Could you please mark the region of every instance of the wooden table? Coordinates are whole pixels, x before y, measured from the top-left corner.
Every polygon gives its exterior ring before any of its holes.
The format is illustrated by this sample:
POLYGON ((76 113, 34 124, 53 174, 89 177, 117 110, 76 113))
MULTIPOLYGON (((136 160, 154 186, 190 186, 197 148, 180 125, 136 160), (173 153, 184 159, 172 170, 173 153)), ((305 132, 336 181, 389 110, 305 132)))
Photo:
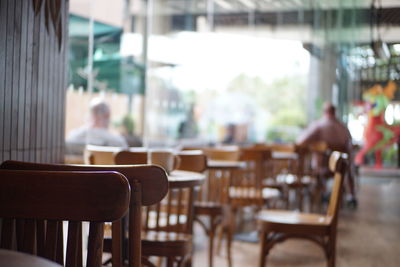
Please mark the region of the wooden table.
POLYGON ((19 252, 15 251, 0 249, 0 266, 9 267, 60 267, 61 265, 43 258, 37 256, 19 252))

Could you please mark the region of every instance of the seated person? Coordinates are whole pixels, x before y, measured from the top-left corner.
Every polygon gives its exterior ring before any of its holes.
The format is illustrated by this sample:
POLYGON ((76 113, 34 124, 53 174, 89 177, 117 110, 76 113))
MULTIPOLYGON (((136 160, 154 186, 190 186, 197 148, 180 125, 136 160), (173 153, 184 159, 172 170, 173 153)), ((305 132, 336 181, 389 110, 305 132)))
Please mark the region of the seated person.
POLYGON ((127 147, 127 143, 123 137, 112 133, 108 130, 110 119, 110 108, 106 103, 99 99, 95 99, 91 102, 90 109, 90 120, 88 124, 79 128, 72 130, 67 137, 66 142, 67 153, 72 154, 83 154, 83 152, 85 145, 114 146, 119 147, 127 147))
MULTIPOLYGON (((336 118, 335 113, 335 107, 331 103, 325 102, 323 110, 323 117, 310 125, 298 139, 296 143, 299 145, 309 145, 316 142, 325 142, 330 150, 343 152, 348 154, 350 160, 352 157, 352 140, 351 135, 347 127, 336 118)), ((349 204, 356 205, 356 198, 354 186, 353 173, 351 165, 348 177, 349 177, 348 181, 350 192, 349 204)), ((328 159, 324 160, 324 165, 328 165, 328 159)), ((328 166, 323 166, 324 170, 328 169, 328 166)), ((322 176, 328 176, 325 171, 322 176)))

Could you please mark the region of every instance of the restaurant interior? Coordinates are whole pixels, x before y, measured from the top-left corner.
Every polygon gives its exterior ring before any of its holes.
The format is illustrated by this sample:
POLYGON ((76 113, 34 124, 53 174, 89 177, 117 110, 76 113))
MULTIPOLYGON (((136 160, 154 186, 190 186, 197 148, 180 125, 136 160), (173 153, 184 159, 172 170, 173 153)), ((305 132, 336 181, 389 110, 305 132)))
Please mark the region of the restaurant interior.
POLYGON ((0 0, 0 266, 54 267, 59 266, 125 266, 264 267, 326 266, 353 267, 400 267, 400 0, 0 0))

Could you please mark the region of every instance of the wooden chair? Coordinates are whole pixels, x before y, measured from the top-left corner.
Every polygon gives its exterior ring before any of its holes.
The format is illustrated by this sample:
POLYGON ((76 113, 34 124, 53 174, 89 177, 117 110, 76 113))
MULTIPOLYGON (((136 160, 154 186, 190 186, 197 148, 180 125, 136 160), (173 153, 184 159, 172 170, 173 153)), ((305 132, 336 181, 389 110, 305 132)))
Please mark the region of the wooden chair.
POLYGON ((24 252, 37 255, 64 265, 63 249, 62 221, 69 221, 65 266, 82 266, 82 221, 89 221, 90 225, 86 266, 101 266, 104 222, 117 220, 127 213, 130 196, 130 187, 126 178, 121 173, 106 171, 108 172, 34 171, 8 170, 0 170, 0 218, 2 218, 1 241, 0 247, 4 249, 14 249, 24 252))
POLYGON ((287 209, 289 200, 288 197, 288 189, 287 184, 277 179, 282 170, 288 169, 291 164, 286 160, 277 162, 273 158, 272 154, 274 149, 278 149, 279 152, 288 153, 292 153, 292 148, 288 145, 277 145, 273 149, 271 145, 261 144, 256 144, 248 149, 249 150, 259 151, 262 155, 260 161, 260 165, 261 179, 263 188, 270 188, 278 190, 280 195, 279 199, 287 209))
MULTIPOLYGON (((207 201, 207 194, 210 190, 211 185, 208 179, 204 184, 199 193, 194 204, 194 220, 199 223, 208 236, 209 238, 209 266, 212 267, 213 265, 214 240, 216 229, 218 225, 222 220, 222 207, 220 203, 207 201), (201 218, 202 216, 206 216, 209 222, 208 226, 201 218)), ((203 173, 207 168, 207 158, 204 153, 200 150, 194 150, 190 151, 188 150, 179 152, 178 155, 180 158, 180 164, 179 169, 189 171, 199 172, 203 173)))
MULTIPOLYGON (((169 181, 169 192, 162 202, 152 206, 146 207, 144 215, 144 234, 142 242, 143 250, 143 261, 144 265, 152 266, 153 264, 148 258, 152 256, 166 257, 168 266, 172 266, 175 261, 180 267, 186 262, 190 260, 192 253, 192 232, 193 216, 194 186, 198 185, 198 181, 172 180, 169 181)), ((178 154, 180 161, 179 170, 198 172, 204 171, 205 167, 205 156, 192 151, 189 151, 178 154)), ((141 164, 148 160, 146 155, 141 152, 121 151, 115 155, 115 163, 119 164, 122 163, 141 164)))
MULTIPOLYGON (((130 267, 137 267, 141 266, 141 243, 142 215, 142 206, 147 206, 152 205, 161 201, 168 191, 168 179, 164 170, 159 167, 150 165, 146 166, 119 165, 97 166, 50 164, 42 164, 12 161, 6 161, 0 167, 2 169, 39 170, 64 171, 116 171, 122 173, 128 180, 132 188, 129 206, 128 231, 129 240, 127 245, 128 253, 128 261, 130 267)), ((122 254, 123 252, 122 245, 124 233, 122 222, 120 220, 112 222, 112 266, 123 266, 122 254)))
MULTIPOLYGON (((296 196, 296 201, 297 207, 301 212, 304 208, 304 199, 305 195, 308 195, 310 199, 310 210, 316 202, 318 202, 317 192, 319 191, 319 177, 318 173, 320 164, 314 164, 315 157, 327 152, 327 145, 323 142, 319 142, 314 144, 305 146, 291 145, 279 145, 269 146, 274 155, 277 153, 285 153, 279 157, 272 157, 272 169, 273 175, 277 184, 282 185, 286 188, 287 195, 294 191, 296 196)), ((287 209, 289 206, 289 197, 287 200, 287 209)), ((319 162, 320 157, 318 159, 319 162)))
POLYGON ((193 252, 192 243, 193 208, 195 193, 195 187, 200 185, 203 180, 187 178, 189 179, 174 179, 174 173, 183 171, 175 171, 170 174, 169 181, 169 191, 167 196, 158 204, 145 208, 144 225, 144 232, 142 240, 143 252, 144 259, 143 264, 147 266, 156 266, 148 259, 153 256, 159 257, 163 257, 167 259, 167 266, 184 266, 191 263, 191 257, 193 252))
MULTIPOLYGON (((214 239, 219 229, 219 240, 221 240, 223 234, 226 234, 226 245, 228 266, 232 266, 231 248, 232 240, 232 235, 229 234, 228 219, 224 220, 223 217, 227 218, 228 208, 228 194, 229 182, 233 174, 233 172, 239 168, 239 161, 240 151, 238 147, 220 147, 216 148, 204 148, 203 150, 207 157, 207 180, 202 189, 195 203, 195 221, 199 223, 208 235, 209 239, 209 266, 213 267, 214 245, 214 239), (208 218, 208 226, 202 219, 203 215, 208 218), (213 161, 218 163, 215 165, 209 165, 213 161)), ((220 251, 220 241, 216 249, 220 251)))
POLYGON ((272 200, 276 201, 280 196, 280 191, 275 188, 269 188, 263 184, 265 170, 263 169, 267 151, 253 148, 243 148, 242 147, 239 160, 245 163, 245 166, 236 171, 230 181, 228 194, 230 211, 231 214, 229 232, 231 236, 235 233, 236 227, 235 223, 236 221, 236 215, 240 208, 251 206, 256 208, 257 211, 266 205, 270 205, 272 200))
POLYGON ((258 218, 261 228, 261 246, 259 262, 259 266, 262 267, 266 266, 266 258, 270 250, 276 243, 281 242, 289 238, 304 238, 312 241, 319 245, 323 248, 328 261, 328 266, 331 267, 335 266, 336 236, 337 232, 338 214, 340 202, 340 198, 347 162, 343 157, 345 156, 339 152, 333 152, 330 158, 329 166, 334 173, 334 184, 329 204, 328 210, 326 215, 307 213, 303 213, 281 210, 264 210, 260 212, 258 218))

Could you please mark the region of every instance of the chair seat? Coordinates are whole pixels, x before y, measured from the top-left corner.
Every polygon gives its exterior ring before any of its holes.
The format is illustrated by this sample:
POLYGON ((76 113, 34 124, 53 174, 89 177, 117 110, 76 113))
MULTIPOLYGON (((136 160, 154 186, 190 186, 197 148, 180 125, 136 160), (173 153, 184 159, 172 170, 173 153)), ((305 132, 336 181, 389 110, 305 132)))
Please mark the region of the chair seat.
POLYGON ((194 213, 197 215, 222 215, 223 209, 222 205, 219 203, 208 201, 209 202, 203 201, 199 202, 196 202, 194 205, 194 213))
POLYGON ((263 210, 258 214, 258 219, 261 225, 266 228, 276 231, 289 233, 290 232, 294 232, 298 233, 303 231, 307 232, 314 228, 315 234, 325 234, 330 226, 332 221, 332 217, 330 216, 317 214, 296 212, 297 211, 277 210, 263 210))
POLYGON ((192 236, 188 234, 172 232, 154 231, 148 231, 142 233, 142 254, 145 256, 181 256, 185 255, 191 251, 192 247, 192 236))

